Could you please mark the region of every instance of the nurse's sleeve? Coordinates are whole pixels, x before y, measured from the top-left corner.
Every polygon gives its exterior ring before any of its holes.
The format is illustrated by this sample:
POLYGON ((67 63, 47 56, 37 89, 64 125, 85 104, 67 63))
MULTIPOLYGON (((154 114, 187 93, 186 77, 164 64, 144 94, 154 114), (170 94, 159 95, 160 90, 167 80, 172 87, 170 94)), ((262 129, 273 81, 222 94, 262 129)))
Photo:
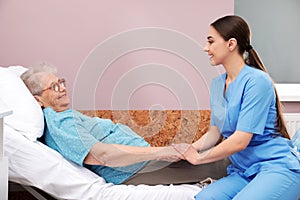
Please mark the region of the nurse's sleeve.
POLYGON ((263 134, 266 125, 268 114, 269 114, 270 106, 275 97, 274 87, 271 81, 268 76, 258 76, 248 80, 248 81, 245 85, 244 91, 241 103, 241 109, 240 111, 236 130, 253 133, 254 134, 263 134))
POLYGON ((44 109, 44 114, 46 119, 47 127, 49 131, 46 137, 46 141, 47 145, 51 146, 64 156, 66 158, 82 166, 85 158, 89 152, 92 147, 99 141, 91 135, 81 124, 75 123, 74 114, 71 109, 61 113, 58 113, 51 109, 47 108, 48 109, 44 109))

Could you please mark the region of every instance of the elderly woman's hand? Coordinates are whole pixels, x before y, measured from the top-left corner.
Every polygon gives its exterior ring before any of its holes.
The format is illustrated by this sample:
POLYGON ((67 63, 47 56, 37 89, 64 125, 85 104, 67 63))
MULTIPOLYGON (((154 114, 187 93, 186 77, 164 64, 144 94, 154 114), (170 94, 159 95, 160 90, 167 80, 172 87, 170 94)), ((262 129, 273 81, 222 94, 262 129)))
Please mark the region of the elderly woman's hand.
POLYGON ((176 162, 182 159, 184 159, 182 155, 182 154, 179 153, 176 149, 171 146, 166 146, 168 147, 163 147, 162 150, 159 151, 158 154, 157 160, 160 160, 170 162, 176 162))

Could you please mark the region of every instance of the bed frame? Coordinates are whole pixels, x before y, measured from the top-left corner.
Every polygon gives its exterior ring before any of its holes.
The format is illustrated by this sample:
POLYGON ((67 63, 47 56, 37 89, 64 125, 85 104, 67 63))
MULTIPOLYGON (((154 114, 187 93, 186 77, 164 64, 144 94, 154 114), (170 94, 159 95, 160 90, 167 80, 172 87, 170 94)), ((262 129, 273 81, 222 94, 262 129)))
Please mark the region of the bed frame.
POLYGON ((4 121, 3 118, 7 116, 12 114, 12 110, 11 110, 8 108, 7 107, 1 99, 0 100, 0 199, 7 200, 8 198, 8 161, 7 157, 4 157, 4 151, 3 146, 4 148, 3 141, 4 141, 3 134, 4 121))
POLYGON ((12 182, 9 182, 9 194, 14 193, 28 192, 33 198, 40 200, 56 200, 56 198, 37 188, 36 187, 23 185, 16 183, 12 182))

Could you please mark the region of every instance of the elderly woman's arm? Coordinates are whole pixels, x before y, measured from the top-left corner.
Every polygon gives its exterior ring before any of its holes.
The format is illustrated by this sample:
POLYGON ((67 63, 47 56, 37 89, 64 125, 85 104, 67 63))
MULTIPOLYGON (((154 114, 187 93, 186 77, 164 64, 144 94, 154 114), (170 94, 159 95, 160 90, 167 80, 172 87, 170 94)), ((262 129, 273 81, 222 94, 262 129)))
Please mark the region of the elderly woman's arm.
POLYGON ((176 161, 181 158, 181 154, 178 153, 174 148, 170 146, 164 147, 140 147, 130 146, 115 144, 105 144, 98 141, 92 148, 86 157, 84 161, 85 164, 101 165, 113 167, 120 167, 125 166, 139 162, 153 160, 157 159, 162 160, 172 161, 176 161))

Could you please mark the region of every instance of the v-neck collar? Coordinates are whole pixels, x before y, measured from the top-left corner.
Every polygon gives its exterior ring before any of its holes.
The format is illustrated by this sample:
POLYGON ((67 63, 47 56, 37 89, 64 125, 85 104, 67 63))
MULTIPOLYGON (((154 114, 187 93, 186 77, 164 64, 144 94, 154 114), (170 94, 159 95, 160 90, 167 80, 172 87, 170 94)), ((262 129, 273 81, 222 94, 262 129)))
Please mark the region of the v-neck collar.
POLYGON ((222 77, 223 79, 223 96, 226 101, 227 101, 227 95, 229 91, 230 87, 231 88, 230 86, 235 84, 240 77, 242 77, 242 75, 246 72, 246 68, 250 66, 246 65, 240 70, 240 71, 236 78, 229 84, 228 83, 227 90, 226 89, 226 83, 227 73, 225 72, 222 77))

